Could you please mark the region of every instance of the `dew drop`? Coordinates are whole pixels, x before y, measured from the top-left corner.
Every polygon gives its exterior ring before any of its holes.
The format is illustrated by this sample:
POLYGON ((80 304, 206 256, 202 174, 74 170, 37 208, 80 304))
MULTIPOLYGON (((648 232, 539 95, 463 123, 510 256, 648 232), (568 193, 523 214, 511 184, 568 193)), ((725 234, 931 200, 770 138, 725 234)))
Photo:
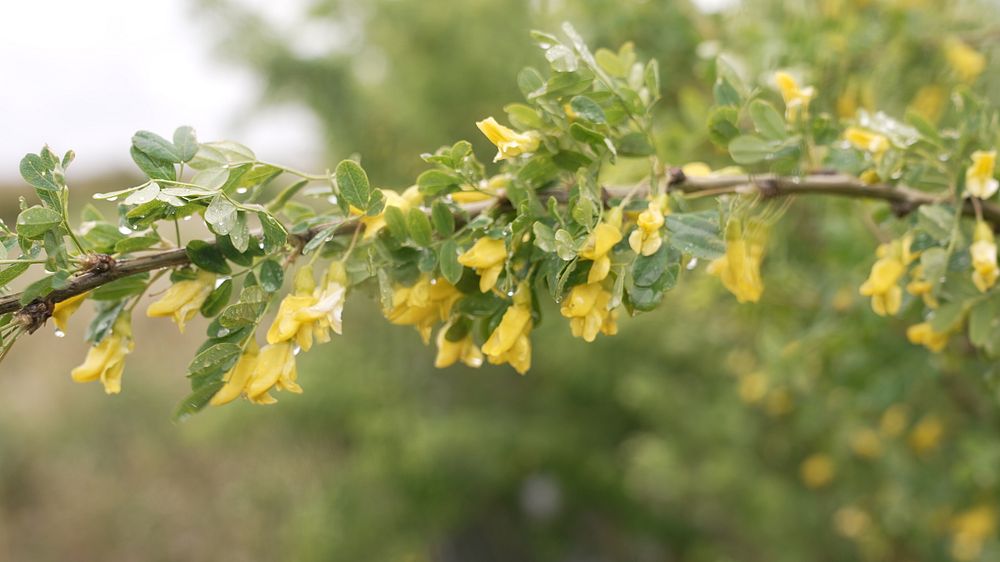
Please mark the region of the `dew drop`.
POLYGON ((236 190, 237 195, 238 194, 244 194, 248 192, 248 189, 244 187, 241 187, 236 190))
POLYGON ((216 332, 216 337, 219 338, 229 335, 230 331, 228 328, 221 328, 216 332))
POLYGON ((214 287, 217 288, 222 285, 225 281, 229 279, 230 278, 226 277, 224 278, 217 278, 215 282, 214 287))
POLYGON ((329 203, 336 205, 338 203, 338 199, 336 195, 330 195, 327 199, 329 203))
POLYGON ((134 231, 133 230, 125 226, 120 226, 118 230, 119 230, 120 233, 124 235, 128 235, 132 233, 134 231))
POLYGON ((294 356, 296 356, 301 352, 301 348, 298 344, 294 344, 293 347, 292 351, 294 356))
POLYGON ((429 282, 431 285, 435 285, 437 284, 437 280, 436 278, 432 278, 429 282))
POLYGON ((698 259, 696 258, 692 258, 686 265, 686 269, 688 270, 692 270, 697 267, 698 263, 698 259))
POLYGON ((54 335, 57 337, 62 338, 66 336, 65 332, 58 328, 54 330, 54 335))
POLYGON ((515 293, 513 290, 509 290, 507 293, 508 298, 509 297, 513 297, 515 293))
POLYGON ((108 197, 106 200, 110 202, 114 202, 118 200, 118 197, 116 196, 112 196, 114 197, 108 197))
POLYGON ((190 221, 192 217, 189 215, 190 216, 186 216, 182 219, 185 221, 190 221))

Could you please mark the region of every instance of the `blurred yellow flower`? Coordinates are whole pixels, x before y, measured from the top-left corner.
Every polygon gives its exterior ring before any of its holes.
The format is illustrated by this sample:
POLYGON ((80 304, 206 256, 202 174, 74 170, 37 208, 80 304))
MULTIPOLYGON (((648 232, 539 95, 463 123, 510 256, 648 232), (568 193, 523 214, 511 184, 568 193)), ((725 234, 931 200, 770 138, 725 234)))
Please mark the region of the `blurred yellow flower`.
POLYGON ((665 221, 664 217, 669 213, 668 199, 661 195, 650 201, 646 209, 640 213, 637 219, 637 228, 629 235, 629 244, 633 251, 644 256, 652 255, 658 251, 663 242, 660 230, 663 226, 665 221))
POLYGON ((88 382, 100 380, 107 394, 118 394, 121 389, 121 382, 125 357, 134 347, 132 336, 131 319, 128 313, 122 313, 115 321, 111 333, 106 335, 100 342, 90 348, 83 364, 71 370, 71 378, 76 382, 88 382))
POLYGON ((880 431, 882 435, 892 438, 901 435, 909 422, 907 408, 904 404, 894 404, 887 408, 883 414, 880 421, 880 431))
POLYGON ((744 403, 751 404, 755 403, 761 400, 766 396, 769 384, 768 378, 765 373, 757 371, 741 376, 739 384, 738 391, 740 398, 744 403))
POLYGON ((396 285, 393 290, 392 307, 383 313, 389 322, 398 325, 412 325, 418 330, 424 343, 429 343, 433 325, 448 318, 452 306, 461 296, 460 292, 443 278, 432 279, 423 274, 411 287, 396 285))
POLYGON ((869 459, 874 459, 880 456, 882 451, 882 445, 881 440, 877 432, 869 428, 862 428, 854 432, 850 438, 850 446, 855 455, 862 458, 869 459))
POLYGON ((481 292, 488 292, 495 286, 499 275, 503 271, 507 256, 505 241, 501 239, 492 239, 484 236, 476 241, 472 247, 458 257, 459 264, 473 268, 480 277, 479 285, 481 292))
POLYGON ((934 284, 925 278, 923 265, 918 265, 911 271, 911 280, 906 287, 907 292, 914 296, 920 296, 928 308, 935 309, 940 305, 933 293, 934 284))
POLYGON ((739 218, 731 217, 726 226, 726 251, 724 255, 712 261, 707 268, 708 273, 719 278, 727 290, 737 297, 738 303, 758 302, 763 292, 764 288, 760 270, 764 254, 767 235, 766 227, 758 223, 744 229, 739 218))
POLYGON ((857 127, 851 127, 847 128, 844 132, 844 138, 854 146, 860 150, 869 152, 877 156, 880 155, 890 148, 891 144, 888 138, 881 134, 876 133, 857 127))
POLYGON ((65 332, 67 328, 69 319, 80 307, 89 295, 89 291, 59 302, 54 305, 53 311, 51 316, 58 330, 65 332))
POLYGON ((988 224, 982 221, 978 221, 975 228, 973 242, 970 247, 970 251, 974 271, 972 277, 974 283, 980 292, 985 292, 994 286, 1000 273, 997 263, 997 248, 992 229, 988 224))
POLYGON ((794 123, 800 120, 808 117, 808 113, 809 105, 816 92, 813 87, 809 87, 801 88, 793 76, 786 72, 780 71, 775 73, 774 78, 776 84, 783 98, 786 108, 785 116, 789 122, 794 123))
POLYGON ((877 254, 879 258, 873 265, 869 276, 859 289, 859 294, 871 297, 871 306, 874 312, 881 316, 894 315, 898 312, 902 299, 902 291, 898 283, 905 271, 906 267, 916 256, 910 252, 911 237, 908 235, 900 239, 878 247, 877 254))
POLYGON ((288 341, 266 346, 260 351, 255 364, 245 388, 247 399, 257 404, 270 404, 276 402, 275 398, 269 394, 271 390, 285 390, 297 394, 302 392, 302 388, 296 383, 297 371, 295 353, 292 344, 288 341))
POLYGON ((539 148, 540 138, 537 132, 519 133, 498 123, 493 117, 475 123, 481 132, 498 148, 498 152, 493 162, 516 157, 522 154, 533 153, 539 148))
POLYGON ((438 368, 444 368, 452 365, 459 361, 470 367, 477 368, 483 364, 483 355, 479 347, 474 343, 471 332, 467 334, 458 341, 447 340, 446 334, 451 327, 450 323, 443 326, 439 331, 436 340, 438 350, 434 365, 438 368))
POLYGON ((200 269, 196 278, 192 280, 183 280, 172 285, 158 301, 151 304, 147 310, 147 317, 161 317, 172 316, 173 320, 177 325, 180 332, 183 333, 186 322, 193 318, 214 288, 216 275, 200 269))
POLYGON ((852 506, 846 506, 837 510, 834 515, 834 525, 838 533, 847 538, 854 539, 860 537, 863 533, 871 524, 871 520, 868 514, 859 508, 852 506))
POLYGON ((603 288, 600 283, 592 283, 574 286, 563 301, 560 311, 563 316, 570 319, 571 332, 575 337, 579 337, 588 342, 593 342, 599 332, 609 336, 617 333, 617 310, 608 310, 612 294, 603 288))
POLYGON ((482 351, 487 357, 491 364, 509 363, 519 374, 525 374, 531 367, 531 350, 530 333, 532 328, 530 295, 530 289, 526 283, 522 283, 514 296, 513 303, 505 312, 499 324, 482 347, 482 351))
POLYGON ((588 283, 597 283, 606 278, 610 271, 611 261, 608 255, 610 251, 623 237, 620 229, 621 219, 621 209, 617 207, 608 212, 608 216, 605 221, 599 224, 589 236, 579 254, 581 258, 594 261, 588 275, 588 283))
MULTIPOLYGON (((210 405, 219 406, 231 402, 244 393, 258 362, 259 349, 255 340, 250 340, 249 344, 234 366, 223 376, 224 385, 213 396, 210 401, 210 405)), ((273 401, 269 394, 265 396, 273 401)), ((264 403, 270 403, 265 398, 264 403)))
POLYGON ((986 57, 961 40, 955 37, 949 37, 944 42, 944 51, 946 59, 961 81, 968 83, 974 82, 982 73, 985 69, 986 65, 986 57))
POLYGON ((947 91, 939 85, 934 84, 930 84, 922 87, 918 90, 908 108, 931 123, 936 123, 940 117, 945 107, 947 100, 947 91))
POLYGON ((984 542, 994 536, 997 526, 997 511, 993 506, 985 505, 980 505, 957 514, 952 518, 951 525, 952 544, 951 553, 956 560, 963 561, 978 560, 982 552, 984 542))
POLYGON ((947 345, 950 334, 935 332, 929 322, 922 322, 908 327, 906 334, 909 341, 916 345, 923 345, 933 352, 938 353, 944 350, 947 345))
POLYGON ((915 425, 910 434, 909 439, 909 443, 912 450, 919 455, 925 455, 937 448, 944 434, 944 427, 940 420, 934 415, 928 415, 915 425))
POLYGON ((818 453, 811 456, 804 460, 800 467, 800 474, 801 478, 807 487, 815 489, 821 488, 830 484, 834 479, 836 472, 836 468, 831 457, 826 454, 818 453))
POLYGON ((976 151, 971 156, 973 163, 967 168, 965 176, 965 188, 967 193, 981 199, 987 199, 993 196, 1000 187, 1000 183, 995 177, 996 150, 976 151))

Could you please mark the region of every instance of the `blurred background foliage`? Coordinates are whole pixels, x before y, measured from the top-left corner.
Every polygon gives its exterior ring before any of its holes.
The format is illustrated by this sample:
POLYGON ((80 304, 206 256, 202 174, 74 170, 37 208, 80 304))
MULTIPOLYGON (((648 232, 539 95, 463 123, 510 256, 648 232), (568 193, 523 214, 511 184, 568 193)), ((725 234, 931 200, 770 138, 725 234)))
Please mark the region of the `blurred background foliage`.
MULTIPOLYGON (((40 333, 14 349, 0 406, 0 558, 14 560, 202 560, 875 561, 998 560, 997 507, 1000 503, 1000 395, 996 369, 961 344, 938 356, 906 343, 905 327, 917 321, 915 308, 890 321, 875 316, 857 293, 877 245, 859 217, 878 208, 854 201, 798 201, 774 231, 764 272, 767 289, 761 304, 739 306, 718 284, 700 273, 688 277, 657 312, 622 322, 621 334, 585 346, 560 322, 544 322, 535 333, 535 366, 524 378, 505 368, 436 370, 415 332, 383 322, 374 303, 359 297, 347 307, 344 336, 301 357, 302 396, 284 398, 276 407, 229 406, 175 427, 168 422, 172 401, 185 390, 179 366, 194 350, 168 323, 137 322, 136 339, 158 342, 130 360, 122 396, 106 398, 95 388, 76 387, 65 373, 83 356, 82 324, 61 341, 40 333)), ((417 156, 460 138, 472 140, 481 156, 492 152, 473 124, 520 97, 514 80, 519 68, 542 62, 526 31, 570 20, 595 48, 633 41, 639 54, 660 59, 665 91, 655 134, 664 160, 725 162, 704 134, 716 54, 725 53, 749 78, 789 67, 820 90, 813 109, 849 118, 860 108, 941 113, 953 88, 969 87, 997 100, 999 17, 995 2, 908 0, 747 1, 710 15, 683 1, 529 0, 319 0, 305 6, 300 21, 281 26, 234 0, 201 0, 199 5, 227 56, 256 70, 271 84, 263 103, 298 101, 313 110, 324 122, 330 163, 357 151, 379 185, 405 187, 424 166, 417 156), (984 54, 989 66, 973 84, 955 70, 947 51, 956 39, 984 54)))

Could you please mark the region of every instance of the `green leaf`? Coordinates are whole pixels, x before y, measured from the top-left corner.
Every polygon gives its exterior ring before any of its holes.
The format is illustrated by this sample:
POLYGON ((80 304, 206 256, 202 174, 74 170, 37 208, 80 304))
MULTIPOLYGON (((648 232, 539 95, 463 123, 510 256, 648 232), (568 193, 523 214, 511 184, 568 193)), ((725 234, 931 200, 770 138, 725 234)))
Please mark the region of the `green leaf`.
POLYGON ((231 273, 231 269, 222 252, 215 244, 211 244, 202 240, 191 240, 186 247, 186 252, 192 263, 204 270, 219 274, 227 274, 231 273))
POLYGON ((586 96, 579 95, 572 98, 570 104, 573 111, 579 117, 596 124, 603 124, 607 122, 604 112, 598 103, 586 96))
POLYGON ((604 143, 605 136, 596 131, 585 126, 579 123, 573 123, 570 127, 570 133, 573 138, 584 143, 597 146, 605 144, 604 143))
POLYGON ((407 219, 407 225, 411 238, 418 244, 425 247, 429 246, 432 242, 432 231, 430 222, 425 213, 418 208, 410 208, 407 219))
POLYGON ((159 160, 171 163, 179 163, 184 161, 180 151, 174 144, 162 137, 149 131, 139 130, 132 138, 132 145, 139 150, 151 157, 159 160))
POLYGON ((431 215, 434 226, 438 233, 445 237, 449 236, 455 232, 455 222, 453 214, 447 205, 440 200, 436 200, 432 206, 432 211, 431 215))
POLYGON ((117 241, 114 246, 113 252, 117 254, 123 254, 147 249, 155 245, 161 241, 160 237, 143 235, 138 236, 123 238, 117 241))
POLYGON ((511 103, 503 107, 511 123, 517 128, 527 130, 544 128, 544 123, 539 113, 533 108, 525 104, 517 103, 511 103))
POLYGON ((16 263, 0 269, 0 287, 4 287, 29 269, 30 264, 21 262, 23 263, 16 263))
POLYGON ((212 346, 199 353, 191 362, 188 367, 188 377, 195 377, 204 376, 214 371, 220 371, 224 372, 228 370, 235 364, 242 352, 242 347, 233 343, 220 343, 212 346))
POLYGON ((653 155, 655 151, 654 147, 650 144, 646 134, 638 132, 633 132, 625 135, 620 138, 617 145, 618 154, 625 157, 637 157, 653 155))
POLYGON ((231 279, 226 279, 221 283, 211 292, 203 303, 200 309, 201 314, 207 318, 213 317, 219 314, 227 305, 231 297, 233 289, 233 283, 231 279))
POLYGON ((934 332, 942 333, 949 332, 956 328, 964 319, 964 318, 970 304, 967 300, 966 302, 950 302, 942 305, 934 311, 931 320, 931 327, 934 332))
POLYGON ((226 328, 233 329, 255 324, 265 309, 268 299, 268 294, 259 286, 255 285, 243 288, 238 302, 226 307, 219 319, 219 323, 226 328))
POLYGON ((187 162, 194 158, 197 152, 199 147, 197 142, 195 130, 189 126, 181 126, 176 129, 173 135, 173 143, 181 162, 187 162))
POLYGON ((969 316, 969 338, 971 343, 976 347, 981 348, 985 348, 991 344, 993 339, 993 334, 1000 325, 1000 320, 997 316, 997 299, 993 298, 977 303, 971 308, 969 316))
POLYGON ((134 146, 129 150, 133 160, 139 169, 150 178, 156 180, 168 180, 172 181, 176 180, 176 170, 173 164, 169 161, 162 160, 151 156, 134 146))
POLYGON ((709 211, 695 213, 674 213, 666 216, 666 225, 670 235, 668 239, 669 245, 682 253, 701 259, 716 259, 725 253, 725 243, 721 240, 719 232, 717 213, 709 211))
POLYGON ((207 405, 211 399, 225 384, 221 379, 209 381, 190 394, 180 402, 173 413, 172 418, 175 422, 180 422, 203 409, 207 405))
POLYGON ((421 192, 427 195, 434 195, 448 191, 451 187, 458 187, 463 181, 461 177, 456 174, 448 172, 444 170, 432 169, 424 172, 419 175, 417 179, 417 184, 421 192))
POLYGON ((917 224, 929 235, 933 238, 939 241, 946 241, 950 239, 952 230, 955 220, 955 214, 952 210, 940 205, 923 205, 918 209, 917 218, 917 224))
POLYGON ((47 231, 57 228, 62 224, 62 216, 54 210, 36 205, 24 210, 18 215, 16 223, 18 235, 28 239, 41 239, 47 231))
POLYGON ((752 135, 741 135, 734 138, 729 144, 729 151, 734 161, 740 164, 753 164, 771 158, 780 148, 780 142, 765 139, 752 135))
POLYGON ((708 120, 709 138, 716 145, 724 148, 728 146, 730 142, 741 133, 737 125, 739 118, 739 112, 737 108, 730 106, 721 106, 714 109, 710 115, 708 120))
POLYGON ((35 188, 42 191, 57 192, 62 189, 61 183, 57 181, 53 172, 53 168, 46 163, 41 157, 35 154, 26 154, 20 163, 20 172, 23 179, 35 188))
POLYGON ((520 90, 526 98, 531 98, 533 94, 538 94, 545 86, 545 81, 541 74, 535 69, 531 67, 526 67, 519 72, 517 78, 517 83, 520 90))
POLYGON ((384 218, 388 229, 391 235, 397 240, 401 242, 406 241, 409 235, 405 216, 400 208, 393 206, 389 206, 384 209, 384 218))
POLYGON ((439 268, 443 277, 451 284, 457 284, 462 277, 464 269, 462 265, 458 262, 459 251, 456 242, 450 239, 443 242, 439 250, 439 268))
POLYGON ((90 298, 96 301, 115 301, 132 295, 136 295, 142 293, 148 285, 149 279, 149 275, 145 273, 141 273, 121 278, 101 286, 92 291, 90 298))
POLYGON ((787 135, 785 121, 781 114, 769 103, 763 100, 757 99, 752 102, 749 107, 749 112, 751 117, 758 132, 766 138, 773 140, 783 140, 787 135))
POLYGON ((283 225, 264 211, 257 214, 263 230, 263 235, 264 251, 269 253, 283 246, 287 239, 287 233, 283 225))
POLYGON ((268 292, 276 292, 281 289, 284 282, 284 271, 281 265, 273 259, 269 259, 262 262, 260 267, 259 278, 260 284, 263 289, 268 292))
POLYGON ((739 106, 743 100, 738 92, 728 80, 720 78, 716 82, 713 89, 713 93, 717 104, 721 106, 739 106))
POLYGON ((214 198, 205 211, 204 218, 207 223, 212 226, 215 233, 222 235, 229 234, 232 229, 236 226, 237 218, 237 210, 236 206, 220 193, 214 198))
POLYGON ((335 172, 336 182, 341 196, 349 204, 363 211, 368 211, 373 201, 373 192, 366 174, 362 167, 352 160, 343 160, 337 166, 335 172))
POLYGON ((194 174, 189 182, 204 188, 209 191, 214 191, 223 187, 227 182, 229 178, 229 169, 224 167, 213 167, 200 170, 194 174))
POLYGON ((534 235, 534 245, 544 252, 552 253, 556 251, 556 245, 555 234, 550 226, 542 222, 535 222, 532 227, 534 235))

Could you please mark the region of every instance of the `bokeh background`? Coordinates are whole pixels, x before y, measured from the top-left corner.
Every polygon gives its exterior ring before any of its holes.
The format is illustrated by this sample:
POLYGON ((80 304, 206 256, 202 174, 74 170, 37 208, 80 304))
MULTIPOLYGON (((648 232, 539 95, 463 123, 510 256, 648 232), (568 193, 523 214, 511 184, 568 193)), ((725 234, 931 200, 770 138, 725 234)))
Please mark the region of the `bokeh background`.
MULTIPOLYGON (((0 402, 0 560, 103 560, 700 561, 999 560, 996 532, 1000 484, 1000 398, 996 368, 959 341, 939 356, 905 342, 905 327, 917 320, 914 309, 893 320, 875 317, 856 290, 873 259, 874 241, 859 217, 875 208, 859 202, 798 200, 775 231, 765 266, 766 295, 758 305, 742 306, 700 270, 686 276, 658 311, 622 322, 621 334, 588 345, 572 337, 562 321, 546 321, 535 331, 535 365, 525 378, 506 368, 434 370, 432 353, 412 330, 384 323, 373 300, 359 293, 347 307, 344 336, 299 358, 303 396, 282 396, 277 406, 230 405, 172 425, 169 412, 187 389, 182 370, 199 342, 168 323, 136 318, 137 351, 129 358, 122 395, 107 398, 97 385, 74 385, 67 373, 85 354, 83 313, 60 339, 48 329, 19 342, 2 366, 0 402)), ((17 179, 17 160, 43 143, 79 152, 69 177, 77 209, 95 192, 130 185, 138 176, 128 166, 128 138, 139 127, 167 133, 181 123, 196 126, 202 139, 229 137, 245 142, 266 159, 318 170, 356 152, 378 186, 406 187, 423 167, 418 155, 460 138, 472 140, 483 158, 491 152, 472 124, 520 97, 514 79, 520 67, 543 63, 527 32, 571 20, 592 45, 613 48, 632 40, 641 55, 660 59, 664 90, 655 130, 661 156, 673 162, 726 160, 705 138, 714 57, 727 52, 750 78, 791 67, 821 89, 815 107, 848 119, 858 108, 879 107, 899 116, 909 107, 934 120, 954 87, 970 87, 994 100, 1000 91, 1000 7, 994 1, 864 0, 701 2, 654 0, 358 0, 131 2, 121 0, 0 7, 0 66, 6 79, 0 91, 0 216, 11 222, 29 189, 17 179), (987 70, 970 85, 953 70, 944 45, 956 37, 987 56, 987 70)))

